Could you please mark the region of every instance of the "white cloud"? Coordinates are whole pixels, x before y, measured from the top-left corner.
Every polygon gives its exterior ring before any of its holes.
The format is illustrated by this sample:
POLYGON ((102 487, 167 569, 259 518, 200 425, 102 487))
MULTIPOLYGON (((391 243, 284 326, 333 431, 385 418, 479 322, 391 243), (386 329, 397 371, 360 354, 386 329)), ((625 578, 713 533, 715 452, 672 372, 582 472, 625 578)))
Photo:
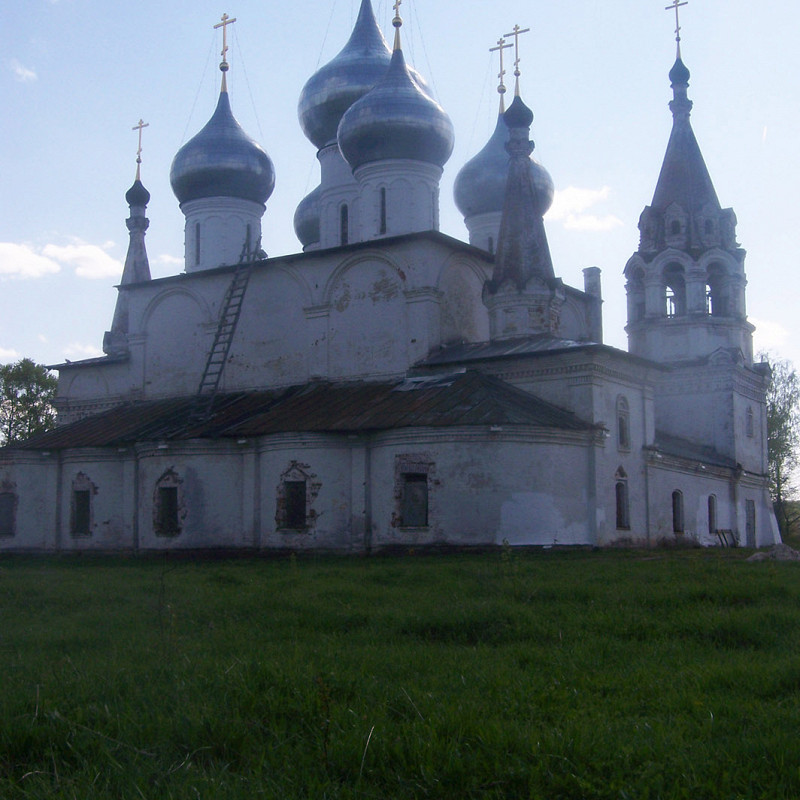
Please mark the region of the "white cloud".
POLYGON ((22 357, 16 350, 0 347, 0 364, 5 363, 10 363, 18 360, 22 357))
POLYGON ((587 210, 608 199, 611 189, 607 186, 597 189, 589 189, 570 186, 563 190, 556 191, 553 204, 547 214, 548 220, 561 222, 565 229, 595 232, 610 230, 623 225, 622 221, 614 215, 608 215, 585 214, 587 210))
POLYGON ((779 323, 772 320, 763 320, 749 317, 749 321, 754 325, 756 329, 754 334, 755 348, 756 352, 768 351, 779 351, 786 345, 789 340, 789 330, 779 323))
POLYGON ((155 259, 156 263, 170 266, 175 265, 184 265, 184 258, 174 256, 167 254, 161 254, 155 259))
POLYGON ((72 342, 64 348, 64 353, 65 357, 71 360, 76 360, 99 357, 103 355, 102 349, 94 345, 76 342, 72 342))
POLYGON ((26 244, 19 244, 7 242, 0 242, 0 276, 8 276, 22 278, 39 278, 45 275, 60 272, 60 266, 55 260, 39 253, 32 247, 26 244))
POLYGON ((73 267, 76 274, 80 277, 91 279, 120 278, 123 267, 122 263, 112 258, 106 251, 113 246, 113 242, 106 242, 103 246, 92 245, 76 239, 72 243, 64 246, 49 244, 44 247, 42 253, 46 256, 60 263, 73 267))
POLYGON ((12 72, 18 82, 27 83, 36 81, 38 77, 35 71, 26 67, 16 59, 12 59, 10 63, 12 72))

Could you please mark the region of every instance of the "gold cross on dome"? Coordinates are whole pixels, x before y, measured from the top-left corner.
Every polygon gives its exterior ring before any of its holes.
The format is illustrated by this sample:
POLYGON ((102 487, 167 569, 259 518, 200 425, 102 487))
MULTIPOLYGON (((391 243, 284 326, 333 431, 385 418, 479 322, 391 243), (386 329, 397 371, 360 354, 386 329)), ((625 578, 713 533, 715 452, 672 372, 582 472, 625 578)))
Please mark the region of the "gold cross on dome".
MULTIPOLYGON (((136 161, 137 165, 141 164, 142 142, 142 132, 143 128, 148 127, 150 123, 146 123, 140 118, 138 124, 131 129, 135 131, 139 130, 138 131, 138 143, 137 156, 136 161)), ((137 167, 137 178, 138 176, 138 165, 137 167)))
POLYGON ((514 36, 515 58, 514 64, 515 68, 514 72, 515 78, 515 94, 519 95, 519 80, 520 74, 519 65, 520 61, 519 52, 519 37, 520 35, 530 31, 530 28, 522 29, 516 23, 511 33, 504 34, 504 37, 514 36))
POLYGON ((679 22, 679 8, 688 4, 688 0, 673 0, 671 4, 664 9, 669 10, 674 9, 675 13, 676 25, 675 34, 676 32, 676 40, 678 48, 678 56, 680 56, 680 40, 681 42, 680 32, 681 28, 679 22))
POLYGON ((497 42, 497 46, 490 48, 490 52, 499 52, 500 64, 500 70, 498 74, 499 83, 497 91, 501 96, 501 105, 503 105, 503 96, 506 90, 504 79, 506 72, 504 68, 504 56, 503 51, 512 47, 511 43, 506 43, 505 39, 501 37, 497 42))
POLYGON ((215 30, 221 27, 223 32, 223 45, 221 53, 224 62, 226 59, 226 54, 228 50, 227 41, 227 26, 236 22, 236 18, 229 18, 228 14, 224 12, 221 18, 221 22, 214 25, 215 30))
POLYGON ((520 35, 530 31, 531 28, 521 29, 519 25, 515 25, 511 33, 504 34, 504 37, 514 36, 515 57, 514 66, 515 64, 515 69, 514 73, 517 78, 520 76, 519 67, 520 60, 519 53, 519 37, 520 35))

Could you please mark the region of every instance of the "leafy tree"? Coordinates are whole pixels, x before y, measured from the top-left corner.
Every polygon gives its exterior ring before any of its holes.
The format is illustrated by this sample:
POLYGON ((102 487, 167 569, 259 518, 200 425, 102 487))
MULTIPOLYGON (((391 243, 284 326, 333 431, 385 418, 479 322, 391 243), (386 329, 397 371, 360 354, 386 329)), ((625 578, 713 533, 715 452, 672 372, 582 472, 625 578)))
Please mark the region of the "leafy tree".
POLYGON ((52 404, 57 388, 57 379, 42 365, 35 364, 32 360, 26 358, 12 364, 0 365, 0 445, 8 444, 26 439, 36 434, 52 428, 55 424, 55 410, 52 404))
POLYGON ((785 536, 796 515, 790 501, 795 489, 792 482, 795 470, 798 466, 798 446, 800 442, 800 380, 793 365, 788 360, 775 360, 772 364, 772 379, 766 395, 767 409, 768 465, 770 489, 781 533, 785 536))

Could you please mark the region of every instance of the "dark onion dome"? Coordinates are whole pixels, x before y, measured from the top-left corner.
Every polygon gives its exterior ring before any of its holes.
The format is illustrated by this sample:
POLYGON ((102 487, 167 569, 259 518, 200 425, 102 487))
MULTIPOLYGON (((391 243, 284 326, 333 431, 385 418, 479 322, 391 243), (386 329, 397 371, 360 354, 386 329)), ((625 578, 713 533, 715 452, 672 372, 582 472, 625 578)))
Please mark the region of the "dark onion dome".
POLYGON ((672 85, 688 84, 690 77, 690 72, 678 56, 675 63, 669 73, 669 78, 672 85))
POLYGON ((320 198, 321 188, 319 185, 300 202, 294 215, 294 230, 303 247, 318 243, 320 239, 320 198))
POLYGON ((214 114, 204 128, 179 150, 173 161, 170 173, 170 179, 173 191, 181 204, 197 199, 213 197, 232 197, 264 204, 274 189, 275 173, 272 161, 264 150, 245 133, 232 114, 228 93, 223 90, 214 114))
POLYGON ((127 204, 131 207, 146 207, 150 200, 150 194, 137 177, 134 183, 127 192, 125 196, 127 204))
MULTIPOLYGON (((536 211, 539 216, 544 216, 551 206, 554 198, 554 184, 549 172, 537 161, 530 156, 530 176, 536 204, 536 211)), ((526 140, 529 135, 529 129, 534 117, 533 112, 525 105, 520 96, 516 95, 510 106, 503 115, 504 122, 509 132, 509 139, 514 137, 513 131, 525 131, 524 136, 526 140)), ((530 141, 529 145, 531 153, 534 145, 530 141)))
POLYGON ((402 50, 396 48, 386 75, 375 88, 351 106, 340 121, 338 133, 340 151, 353 169, 370 162, 392 159, 406 159, 426 162, 442 167, 451 155, 454 143, 453 126, 446 112, 419 86, 405 63, 402 50))
POLYGON ((356 101, 373 88, 384 75, 390 62, 391 52, 375 20, 370 0, 362 0, 358 17, 352 33, 346 45, 335 58, 316 72, 306 83, 301 93, 298 106, 298 115, 305 136, 319 149, 335 142, 338 125, 345 111, 356 101))

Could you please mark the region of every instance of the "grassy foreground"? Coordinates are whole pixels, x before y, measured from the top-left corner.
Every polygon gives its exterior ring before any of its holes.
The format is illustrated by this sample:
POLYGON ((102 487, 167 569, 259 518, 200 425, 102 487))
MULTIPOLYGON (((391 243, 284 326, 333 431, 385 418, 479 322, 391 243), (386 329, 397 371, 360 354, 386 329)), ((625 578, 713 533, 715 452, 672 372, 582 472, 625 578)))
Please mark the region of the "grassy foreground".
POLYGON ((744 563, 743 552, 508 552, 485 555, 395 558, 208 561, 8 558, 0 561, 0 798, 17 798, 315 798, 748 798, 800 798, 800 564, 744 563))

